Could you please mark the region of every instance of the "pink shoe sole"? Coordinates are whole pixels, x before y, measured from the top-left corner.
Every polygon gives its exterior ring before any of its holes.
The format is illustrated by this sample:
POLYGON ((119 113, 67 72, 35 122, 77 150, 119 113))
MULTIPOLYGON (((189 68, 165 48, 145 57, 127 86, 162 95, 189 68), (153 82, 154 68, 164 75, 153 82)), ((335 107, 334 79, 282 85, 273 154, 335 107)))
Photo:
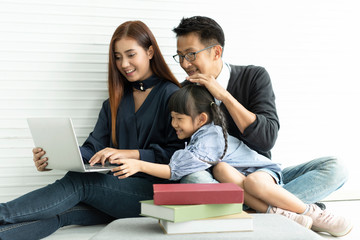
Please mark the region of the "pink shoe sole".
POLYGON ((311 227, 311 231, 312 230, 316 232, 326 232, 332 235, 333 236, 337 237, 341 237, 347 235, 352 230, 353 226, 351 223, 344 231, 340 232, 336 232, 328 231, 324 229, 319 228, 314 226, 311 227))

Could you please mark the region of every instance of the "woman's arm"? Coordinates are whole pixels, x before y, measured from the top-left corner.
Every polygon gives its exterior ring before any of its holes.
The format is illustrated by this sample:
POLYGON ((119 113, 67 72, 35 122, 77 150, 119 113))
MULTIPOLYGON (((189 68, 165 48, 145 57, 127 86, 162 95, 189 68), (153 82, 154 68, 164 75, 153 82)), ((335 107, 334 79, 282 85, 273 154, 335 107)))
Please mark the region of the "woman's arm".
POLYGON ((153 176, 165 179, 170 179, 171 175, 171 171, 169 166, 170 165, 153 163, 135 159, 119 159, 117 160, 110 160, 111 165, 112 164, 118 164, 119 166, 112 169, 112 172, 115 172, 113 176, 118 176, 119 180, 120 179, 126 178, 138 172, 142 172, 153 176))

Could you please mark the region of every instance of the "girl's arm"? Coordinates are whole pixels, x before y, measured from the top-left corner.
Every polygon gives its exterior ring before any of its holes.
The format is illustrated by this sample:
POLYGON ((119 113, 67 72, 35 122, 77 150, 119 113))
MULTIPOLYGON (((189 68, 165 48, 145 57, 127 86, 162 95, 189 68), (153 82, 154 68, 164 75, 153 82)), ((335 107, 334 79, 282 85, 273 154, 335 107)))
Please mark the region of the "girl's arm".
POLYGON ((120 159, 116 160, 111 160, 110 163, 113 164, 118 164, 119 166, 112 169, 112 172, 116 172, 113 175, 116 176, 120 179, 126 178, 138 172, 142 172, 153 176, 165 179, 170 179, 171 175, 171 173, 170 166, 166 164, 161 164, 148 162, 140 160, 134 159, 120 159))
POLYGON ((114 175, 120 178, 126 178, 138 172, 142 172, 160 178, 174 180, 179 180, 186 175, 207 169, 211 166, 210 162, 216 162, 223 151, 224 142, 222 130, 218 127, 214 125, 210 125, 196 133, 193 137, 194 143, 189 144, 187 148, 181 150, 177 150, 172 156, 168 165, 133 159, 110 159, 110 163, 120 165, 113 169, 114 175))

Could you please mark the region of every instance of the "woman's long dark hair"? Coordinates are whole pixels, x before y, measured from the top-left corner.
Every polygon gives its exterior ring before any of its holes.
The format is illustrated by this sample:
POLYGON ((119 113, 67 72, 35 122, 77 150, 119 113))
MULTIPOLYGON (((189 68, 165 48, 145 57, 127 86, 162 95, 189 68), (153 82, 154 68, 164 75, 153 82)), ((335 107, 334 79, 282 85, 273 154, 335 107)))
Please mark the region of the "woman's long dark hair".
POLYGON ((172 82, 178 86, 180 85, 168 66, 165 61, 155 38, 149 28, 141 21, 127 21, 119 26, 115 31, 110 42, 109 52, 108 81, 109 98, 111 113, 111 135, 112 143, 117 147, 116 130, 116 125, 117 111, 124 93, 124 87, 127 82, 127 80, 116 67, 116 61, 114 52, 115 50, 115 43, 126 36, 138 41, 136 42, 147 51, 151 45, 153 47, 154 53, 153 57, 150 61, 150 66, 153 73, 157 76, 165 80, 172 82))
POLYGON ((215 164, 219 161, 221 161, 225 155, 228 147, 227 140, 227 126, 224 114, 223 113, 220 108, 215 102, 214 97, 210 93, 205 87, 194 84, 188 84, 173 94, 170 99, 168 104, 170 112, 171 110, 180 114, 184 114, 192 117, 193 120, 200 114, 204 112, 208 115, 208 123, 214 122, 215 125, 219 125, 222 129, 225 142, 224 150, 222 155, 217 162, 209 162, 207 162, 211 164, 215 164))

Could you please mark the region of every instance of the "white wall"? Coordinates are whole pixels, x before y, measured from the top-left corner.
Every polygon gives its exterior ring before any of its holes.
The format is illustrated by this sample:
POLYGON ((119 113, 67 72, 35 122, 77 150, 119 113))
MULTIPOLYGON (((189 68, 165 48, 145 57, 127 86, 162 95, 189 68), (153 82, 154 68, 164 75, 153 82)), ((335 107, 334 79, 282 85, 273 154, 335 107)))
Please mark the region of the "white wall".
POLYGON ((100 0, 96 1, 74 0, 55 1, 43 0, 20 0, 6 1, 0 0, 0 202, 9 200, 31 190, 47 184, 62 176, 64 172, 37 173, 33 165, 31 150, 33 145, 26 121, 26 116, 69 116, 73 118, 76 131, 81 144, 92 129, 102 102, 107 96, 106 79, 108 44, 115 28, 124 21, 136 19, 144 21, 153 31, 169 65, 180 81, 186 76, 170 57, 176 52, 176 41, 171 30, 183 16, 206 15, 214 18, 223 26, 226 36, 224 59, 235 64, 251 64, 264 66, 269 71, 277 98, 277 103, 281 126, 278 142, 273 151, 274 160, 282 162, 284 166, 299 163, 319 156, 334 155, 341 157, 350 170, 350 180, 334 198, 360 198, 360 192, 355 183, 360 180, 358 167, 357 140, 360 130, 357 120, 360 114, 356 103, 360 102, 359 77, 355 70, 359 61, 359 19, 355 1, 303 1, 299 2, 281 1, 240 1, 234 0, 212 1, 198 0, 194 3, 190 0, 173 1, 159 0, 146 1, 100 0))
POLYGON ((360 15, 355 1, 307 1, 251 1, 228 13, 234 19, 228 18, 222 22, 227 36, 226 58, 231 62, 242 64, 252 64, 264 66, 270 72, 277 99, 277 104, 281 127, 278 140, 273 152, 273 159, 281 162, 286 166, 306 161, 318 157, 330 155, 338 156, 348 167, 350 174, 349 182, 337 193, 329 197, 333 199, 344 198, 360 198, 360 193, 358 183, 360 179, 359 148, 360 124, 359 126, 360 109, 356 104, 360 103, 360 78, 358 72, 360 49, 360 15), (235 25, 230 23, 236 19, 239 31, 232 30, 235 25))

